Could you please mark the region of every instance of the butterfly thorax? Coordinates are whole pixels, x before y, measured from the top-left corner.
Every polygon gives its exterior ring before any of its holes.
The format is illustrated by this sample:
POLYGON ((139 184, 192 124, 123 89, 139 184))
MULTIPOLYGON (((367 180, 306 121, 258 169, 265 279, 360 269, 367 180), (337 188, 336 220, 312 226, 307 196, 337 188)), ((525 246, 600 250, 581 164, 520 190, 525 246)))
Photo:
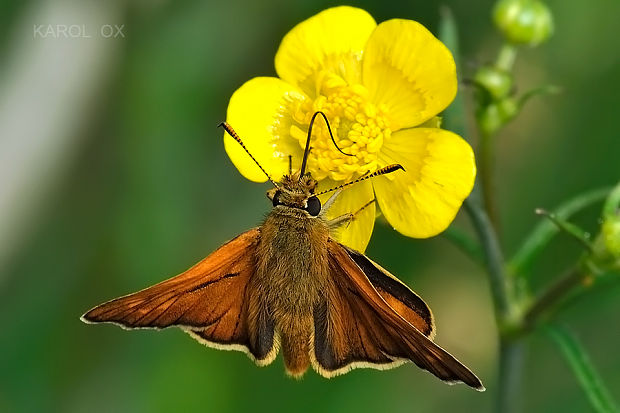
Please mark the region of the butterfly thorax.
POLYGON ((311 314, 323 288, 327 274, 327 259, 325 246, 329 236, 329 228, 321 217, 311 215, 308 210, 308 199, 313 197, 317 183, 309 173, 302 176, 296 173, 283 176, 278 187, 268 192, 267 196, 273 201, 274 207, 262 226, 260 241, 257 251, 257 271, 256 278, 265 288, 266 293, 264 298, 274 314, 284 316, 306 314, 311 314))

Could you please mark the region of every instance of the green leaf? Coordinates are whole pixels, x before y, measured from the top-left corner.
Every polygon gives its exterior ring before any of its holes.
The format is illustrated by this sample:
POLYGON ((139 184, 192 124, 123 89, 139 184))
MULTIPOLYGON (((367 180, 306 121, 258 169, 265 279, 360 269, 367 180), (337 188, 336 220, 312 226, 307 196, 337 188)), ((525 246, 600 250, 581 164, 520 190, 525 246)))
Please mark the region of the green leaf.
MULTIPOLYGON (((525 240, 508 264, 509 271, 514 275, 526 277, 529 269, 531 265, 536 258, 541 253, 551 240, 560 230, 554 223, 544 220, 539 223, 525 240)), ((566 220, 576 213, 595 203, 602 201, 609 193, 612 188, 603 188, 590 191, 579 195, 565 202, 552 212, 557 219, 566 220)))
POLYGON ((545 85, 532 89, 524 93, 519 99, 519 106, 521 107, 525 105, 531 98, 542 95, 548 95, 559 94, 563 90, 559 87, 554 85, 545 85))
POLYGON ((566 329, 556 325, 544 327, 544 330, 558 346, 561 352, 568 362, 579 383, 586 394, 594 410, 601 413, 614 412, 618 412, 617 406, 591 362, 586 352, 574 336, 566 329))
POLYGON ((604 205, 603 212, 603 217, 609 217, 614 216, 619 213, 620 207, 620 183, 618 183, 612 190, 607 199, 604 205))
POLYGON ((558 227, 562 231, 569 235, 582 244, 583 247, 591 253, 594 249, 590 240, 590 234, 585 231, 576 225, 568 221, 562 219, 556 216, 555 214, 540 208, 535 211, 537 215, 541 215, 548 219, 558 227))
MULTIPOLYGON (((441 17, 439 29, 439 38, 453 54, 457 69, 457 76, 461 79, 459 46, 458 29, 453 15, 451 11, 448 7, 441 7, 441 17)), ((452 131, 471 142, 471 137, 466 137, 466 120, 464 99, 462 93, 457 94, 451 105, 443 112, 443 125, 445 129, 452 131)))

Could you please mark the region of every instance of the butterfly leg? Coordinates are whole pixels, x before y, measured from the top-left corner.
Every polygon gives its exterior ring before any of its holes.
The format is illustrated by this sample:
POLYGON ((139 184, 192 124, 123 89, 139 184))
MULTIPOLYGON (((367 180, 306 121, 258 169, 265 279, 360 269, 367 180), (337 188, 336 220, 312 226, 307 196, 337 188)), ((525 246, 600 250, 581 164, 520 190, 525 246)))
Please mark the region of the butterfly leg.
POLYGON ((347 225, 354 219, 354 215, 352 213, 349 213, 342 215, 335 218, 327 222, 327 224, 330 230, 335 230, 342 227, 347 225))
POLYGON ((353 213, 348 213, 337 217, 332 220, 328 221, 327 224, 329 226, 330 230, 334 230, 339 228, 348 224, 355 219, 355 217, 365 209, 374 203, 377 199, 373 199, 368 202, 355 212, 353 213))
POLYGON ((319 216, 324 216, 326 213, 336 200, 342 191, 343 190, 337 190, 325 203, 322 207, 319 216))
POLYGON ((371 205, 375 202, 376 202, 376 199, 374 198, 368 202, 364 205, 358 210, 354 213, 353 212, 353 217, 354 217, 360 213, 365 209, 371 205))

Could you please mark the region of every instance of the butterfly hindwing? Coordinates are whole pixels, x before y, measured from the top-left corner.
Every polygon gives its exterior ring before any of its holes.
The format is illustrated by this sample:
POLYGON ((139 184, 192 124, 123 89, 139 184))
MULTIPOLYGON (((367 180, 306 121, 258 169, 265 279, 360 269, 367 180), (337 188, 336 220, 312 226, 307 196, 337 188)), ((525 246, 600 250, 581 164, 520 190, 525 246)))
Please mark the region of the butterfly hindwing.
POLYGON ((255 270, 255 251, 261 232, 257 229, 252 229, 235 238, 183 273, 153 286, 132 294, 109 301, 87 312, 82 319, 92 323, 111 322, 126 328, 165 328, 171 326, 178 326, 189 332, 190 335, 205 344, 213 347, 246 351, 255 361, 265 364, 273 360, 277 351, 274 336, 274 325, 270 318, 258 310, 251 313, 246 297, 251 296, 251 280, 255 270), (249 317, 261 316, 261 323, 248 323, 249 317))
MULTIPOLYGON (((483 389, 481 382, 470 370, 426 336, 432 333, 432 315, 430 325, 431 329, 426 334, 420 331, 410 320, 418 322, 408 311, 412 310, 403 297, 409 294, 402 290, 380 285, 378 290, 364 273, 363 268, 366 264, 359 265, 360 258, 351 257, 350 250, 330 238, 328 242, 328 249, 330 276, 327 287, 326 298, 315 310, 314 347, 314 358, 315 369, 321 374, 328 377, 346 372, 357 367, 389 368, 408 360, 447 382, 463 382, 479 390, 483 389), (402 314, 397 308, 393 308, 389 303, 392 299, 409 309, 402 314)), ((413 307, 420 306, 418 301, 413 307)))
POLYGON ((430 308, 421 298, 406 285, 386 270, 364 255, 347 247, 344 247, 347 253, 359 267, 382 297, 392 308, 421 332, 428 337, 433 338, 435 333, 434 319, 430 308))
POLYGON ((392 367, 403 362, 404 353, 389 326, 385 326, 377 318, 374 310, 359 295, 356 291, 330 280, 325 296, 316 307, 314 312, 313 363, 315 370, 325 377, 330 377, 344 373, 356 367, 372 367, 380 369, 392 367))

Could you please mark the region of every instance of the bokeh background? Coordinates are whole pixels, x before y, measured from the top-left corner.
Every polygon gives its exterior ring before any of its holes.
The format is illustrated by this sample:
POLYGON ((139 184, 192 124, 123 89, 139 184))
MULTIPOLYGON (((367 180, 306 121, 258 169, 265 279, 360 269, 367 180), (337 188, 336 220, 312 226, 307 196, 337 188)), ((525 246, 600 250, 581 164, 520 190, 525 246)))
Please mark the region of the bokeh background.
MULTIPOLYGON (((449 387, 410 365, 390 371, 359 370, 328 381, 310 371, 301 382, 286 379, 280 357, 272 366, 257 369, 243 354, 206 349, 178 330, 127 332, 113 326, 91 326, 81 323, 78 316, 97 303, 144 287, 182 271, 237 234, 260 223, 270 206, 263 194, 269 186, 246 182, 227 159, 217 124, 224 119, 227 102, 233 91, 252 76, 274 75, 273 58, 282 36, 297 23, 337 1, 183 1, 8 0, 0 3, 0 343, 0 411, 66 412, 251 411, 491 411, 495 393, 497 342, 486 274, 441 236, 428 240, 409 240, 382 224, 377 226, 367 253, 418 291, 432 307, 438 320, 438 342, 474 369, 487 385, 487 393, 477 393, 463 386, 449 387), (65 39, 35 37, 33 25, 82 24, 85 37, 65 39), (122 26, 122 36, 106 38, 100 35, 101 25, 122 26)), ((556 21, 556 33, 542 48, 521 50, 515 67, 520 91, 548 82, 563 87, 562 95, 536 99, 499 137, 498 180, 504 246, 510 255, 537 220, 534 207, 551 207, 586 189, 614 184, 620 176, 620 138, 617 131, 620 58, 617 30, 620 3, 614 0, 549 0, 556 21)), ((440 5, 451 7, 459 24, 465 74, 494 57, 501 42, 490 21, 491 0, 393 1, 348 1, 366 9, 379 21, 397 17, 419 20, 437 34, 440 5)), ((620 398, 620 282, 596 290, 560 316, 575 332, 616 399, 620 398)), ((542 336, 531 338, 524 368, 522 410, 533 412, 588 412, 587 400, 555 346, 542 336)), ((533 284, 542 286, 574 261, 580 249, 573 241, 560 237, 536 265, 533 284)), ((576 221, 596 233, 599 205, 578 216, 576 221)), ((467 221, 460 216, 454 225, 467 228, 467 221)))

